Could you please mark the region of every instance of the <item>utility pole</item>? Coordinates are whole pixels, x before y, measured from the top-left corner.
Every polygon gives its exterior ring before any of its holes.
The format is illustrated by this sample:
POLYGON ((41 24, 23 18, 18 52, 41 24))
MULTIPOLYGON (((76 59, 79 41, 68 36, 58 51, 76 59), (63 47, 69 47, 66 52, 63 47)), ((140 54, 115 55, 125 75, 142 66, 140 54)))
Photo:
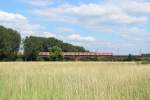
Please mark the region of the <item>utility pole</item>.
POLYGON ((142 49, 139 50, 139 55, 142 55, 142 49))
POLYGON ((117 51, 117 55, 120 55, 120 49, 118 47, 117 51))

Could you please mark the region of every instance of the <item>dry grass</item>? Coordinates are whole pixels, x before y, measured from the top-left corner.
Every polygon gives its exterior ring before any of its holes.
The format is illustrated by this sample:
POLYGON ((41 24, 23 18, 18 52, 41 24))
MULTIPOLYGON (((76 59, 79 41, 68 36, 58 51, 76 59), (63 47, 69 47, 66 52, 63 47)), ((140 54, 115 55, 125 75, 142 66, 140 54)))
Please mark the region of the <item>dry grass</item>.
POLYGON ((90 62, 86 63, 80 62, 59 63, 45 62, 29 62, 31 63, 19 62, 14 63, 8 62, 10 63, 0 63, 0 100, 150 100, 150 65, 138 65, 134 63, 98 63, 90 62))

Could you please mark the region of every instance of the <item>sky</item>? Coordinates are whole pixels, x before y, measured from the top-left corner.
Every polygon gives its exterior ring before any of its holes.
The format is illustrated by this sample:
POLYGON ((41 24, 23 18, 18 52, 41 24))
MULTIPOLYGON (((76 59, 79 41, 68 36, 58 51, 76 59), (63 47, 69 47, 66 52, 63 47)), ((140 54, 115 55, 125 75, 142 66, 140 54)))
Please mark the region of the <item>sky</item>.
POLYGON ((0 25, 17 30, 21 35, 24 38, 32 35, 44 37, 54 37, 64 41, 64 42, 71 43, 75 45, 83 46, 87 49, 92 51, 107 52, 112 52, 115 54, 131 54, 129 53, 135 54, 146 53, 150 53, 150 0, 1 0, 0 5, 0 25))

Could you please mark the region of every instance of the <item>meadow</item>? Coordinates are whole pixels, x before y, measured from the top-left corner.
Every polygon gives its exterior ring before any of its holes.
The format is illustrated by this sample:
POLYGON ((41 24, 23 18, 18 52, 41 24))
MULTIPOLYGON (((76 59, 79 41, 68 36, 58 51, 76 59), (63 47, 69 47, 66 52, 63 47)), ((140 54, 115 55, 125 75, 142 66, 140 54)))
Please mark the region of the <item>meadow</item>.
POLYGON ((107 62, 109 63, 99 62, 27 62, 1 62, 0 65, 0 100, 150 100, 150 65, 145 65, 134 63, 115 63, 107 62))

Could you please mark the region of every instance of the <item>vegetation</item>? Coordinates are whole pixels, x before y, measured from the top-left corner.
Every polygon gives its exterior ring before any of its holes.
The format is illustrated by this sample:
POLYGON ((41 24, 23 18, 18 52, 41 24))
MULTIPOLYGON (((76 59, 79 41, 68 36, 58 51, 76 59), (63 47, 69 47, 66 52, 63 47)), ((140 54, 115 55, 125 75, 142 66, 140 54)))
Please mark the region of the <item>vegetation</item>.
POLYGON ((62 61, 64 59, 62 49, 56 46, 55 46, 51 48, 50 48, 49 52, 50 54, 49 59, 52 61, 62 61))
POLYGON ((59 63, 33 62, 26 63, 0 63, 0 100, 57 100, 150 100, 150 94, 149 96, 150 91, 149 86, 150 88, 150 69, 149 65, 143 65, 132 63, 91 63, 93 62, 85 63, 76 62, 62 63, 64 62, 59 63))
POLYGON ((146 61, 142 61, 141 64, 150 64, 150 61, 148 60, 144 60, 146 61))
MULTIPOLYGON (((49 38, 39 37, 33 36, 27 37, 21 41, 21 37, 19 33, 17 31, 0 26, 0 61, 47 61, 51 60, 54 61, 62 61, 60 60, 69 61, 73 61, 77 60, 73 57, 69 58, 70 57, 63 57, 61 53, 64 52, 86 52, 88 51, 84 48, 79 46, 75 46, 71 44, 67 43, 65 43, 62 41, 55 38, 49 38), (50 59, 47 57, 41 57, 39 56, 39 52, 49 52, 49 48, 51 50, 55 49, 56 51, 55 53, 54 50, 51 54, 50 59), (23 53, 24 50, 24 53, 25 54, 17 52, 19 51, 19 46, 23 53), (53 48, 53 47, 57 47, 58 48, 53 48)), ((121 56, 121 55, 109 57, 81 57, 78 60, 83 61, 144 61, 143 63, 150 61, 150 54, 144 54, 141 56, 135 56, 130 54, 127 56, 121 56)))
POLYGON ((24 52, 25 60, 37 61, 36 60, 38 59, 38 55, 40 51, 45 51, 41 49, 45 49, 43 46, 44 42, 44 38, 38 37, 26 37, 26 39, 24 41, 24 52))
POLYGON ((59 47, 60 49, 61 47, 62 52, 82 52, 87 51, 82 47, 76 46, 70 45, 72 44, 65 43, 62 41, 58 40, 54 38, 45 38, 41 37, 29 36, 31 37, 26 37, 26 39, 24 41, 24 49, 25 59, 28 60, 36 61, 38 58, 39 51, 40 52, 48 52, 50 48, 54 47, 55 46, 59 47))
POLYGON ((0 60, 9 61, 15 60, 17 58, 17 54, 20 46, 21 38, 20 34, 16 31, 11 29, 6 28, 2 26, 0 26, 0 60))

